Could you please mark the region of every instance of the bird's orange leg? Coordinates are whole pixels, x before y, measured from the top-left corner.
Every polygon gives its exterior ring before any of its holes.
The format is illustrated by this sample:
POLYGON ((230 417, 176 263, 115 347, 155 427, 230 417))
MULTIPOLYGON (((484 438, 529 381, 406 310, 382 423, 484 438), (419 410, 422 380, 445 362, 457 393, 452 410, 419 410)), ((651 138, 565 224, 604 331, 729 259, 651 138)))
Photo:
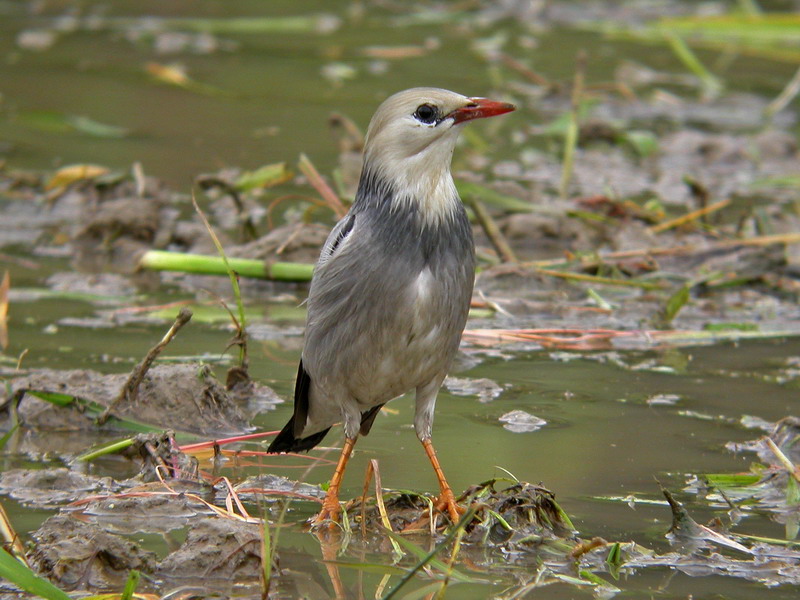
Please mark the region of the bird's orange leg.
POLYGON ((312 526, 319 526, 324 522, 330 520, 331 524, 338 522, 341 511, 338 497, 338 493, 346 466, 356 441, 356 438, 346 438, 332 477, 320 511, 311 521, 312 526))
POLYGON ((436 504, 437 509, 442 510, 446 509, 453 523, 457 523, 466 510, 457 504, 453 492, 446 479, 437 457, 435 450, 430 439, 422 440, 422 444, 429 459, 432 465, 440 485, 440 494, 437 499, 436 504))

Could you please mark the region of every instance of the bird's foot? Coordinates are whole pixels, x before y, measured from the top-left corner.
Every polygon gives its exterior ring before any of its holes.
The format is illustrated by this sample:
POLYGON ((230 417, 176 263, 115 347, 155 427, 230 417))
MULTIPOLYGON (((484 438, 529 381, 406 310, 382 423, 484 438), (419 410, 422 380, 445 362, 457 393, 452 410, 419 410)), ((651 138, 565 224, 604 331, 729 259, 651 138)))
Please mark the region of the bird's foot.
POLYGON ((448 511, 447 512, 453 524, 458 523, 462 515, 466 513, 466 509, 458 504, 451 489, 447 488, 441 492, 435 503, 436 509, 442 512, 448 511))
POLYGON ((337 497, 326 496, 323 502, 322 508, 318 514, 312 518, 309 522, 313 528, 318 528, 326 525, 331 529, 335 528, 339 522, 339 518, 341 513, 341 508, 337 497))
MULTIPOLYGON (((433 508, 439 513, 448 515, 452 523, 455 524, 459 522, 462 515, 466 513, 466 509, 458 504, 455 499, 454 494, 448 489, 440 494, 433 502, 433 508)), ((403 532, 408 532, 425 529, 429 527, 438 527, 435 523, 436 519, 436 515, 433 516, 434 524, 430 525, 431 513, 426 510, 418 519, 407 525, 403 528, 403 532)))

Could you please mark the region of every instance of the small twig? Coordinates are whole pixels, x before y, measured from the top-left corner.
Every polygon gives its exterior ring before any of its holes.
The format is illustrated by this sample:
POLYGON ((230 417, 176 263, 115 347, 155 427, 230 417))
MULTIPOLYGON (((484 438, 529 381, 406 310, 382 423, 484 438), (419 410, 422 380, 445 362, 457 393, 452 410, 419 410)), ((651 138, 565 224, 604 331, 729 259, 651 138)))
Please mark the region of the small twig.
POLYGON ((146 179, 141 162, 138 161, 133 164, 131 171, 135 186, 136 194, 138 197, 142 197, 146 190, 146 179))
POLYGON ((302 173, 306 176, 310 183, 322 197, 326 203, 340 220, 347 213, 347 209, 342 203, 339 197, 323 178, 310 160, 305 154, 301 154, 298 163, 298 167, 302 173))
POLYGON ((480 201, 474 197, 469 197, 468 201, 484 231, 503 262, 507 262, 516 263, 518 260, 511 247, 500 230, 497 224, 480 201))
POLYGON ((717 202, 687 213, 683 215, 663 222, 657 225, 647 228, 652 233, 659 233, 672 228, 686 224, 726 207, 730 204, 731 199, 724 199, 717 202))
MULTIPOLYGON (((619 251, 602 254, 590 262, 585 262, 583 266, 588 266, 613 259, 621 259, 651 256, 677 256, 702 252, 710 252, 720 249, 741 246, 768 246, 774 244, 800 244, 800 233, 793 232, 791 233, 754 236, 749 238, 739 238, 719 240, 703 245, 690 245, 671 247, 656 247, 619 251)), ((521 263, 522 267, 544 268, 563 264, 568 261, 563 258, 534 261, 521 263)))
POLYGON ((776 114, 784 109, 800 92, 800 69, 799 67, 789 82, 777 97, 769 103, 765 110, 766 117, 772 118, 776 114))
POLYGON ((565 279, 588 282, 600 285, 613 285, 633 287, 648 290, 662 289, 666 286, 658 283, 638 281, 626 279, 621 279, 578 273, 548 269, 536 268, 536 272, 540 274, 565 279))
POLYGON ((215 446, 221 446, 232 443, 236 443, 250 440, 259 439, 276 435, 278 430, 273 431, 261 432, 236 436, 228 438, 215 439, 210 441, 187 444, 179 446, 179 451, 186 453, 202 450, 209 449, 215 446))
MULTIPOLYGON (((703 209, 708 205, 711 195, 706 185, 694 177, 685 174, 682 180, 688 187, 691 193, 698 203, 698 208, 703 209)), ((702 219, 703 223, 705 224, 705 219, 702 219)))
POLYGON ((160 342, 153 347, 133 370, 118 395, 97 419, 97 424, 102 425, 108 420, 114 407, 123 400, 134 401, 138 392, 138 388, 147 372, 155 360, 176 335, 181 328, 192 318, 192 312, 187 308, 182 308, 176 318, 173 324, 160 342))
POLYGON ((767 437, 765 439, 766 443, 770 449, 784 467, 795 480, 800 484, 800 467, 796 466, 775 443, 771 438, 767 437))
POLYGON ((25 565, 29 566, 27 560, 25 548, 18 534, 14 529, 10 519, 2 505, 0 503, 0 534, 5 541, 4 547, 25 565))
POLYGON ((534 71, 529 67, 514 57, 503 52, 497 52, 495 55, 504 65, 515 71, 533 84, 549 88, 554 87, 553 83, 549 81, 546 77, 534 71))
MULTIPOLYGON (((383 525, 388 531, 393 532, 392 528, 383 498, 383 491, 381 477, 377 459, 371 459, 367 467, 365 475, 364 487, 362 495, 361 506, 362 525, 361 526, 362 535, 366 536, 366 502, 369 485, 374 476, 376 502, 381 521, 383 525)), ((396 558, 405 555, 396 541, 390 537, 390 543, 392 544, 396 558)))

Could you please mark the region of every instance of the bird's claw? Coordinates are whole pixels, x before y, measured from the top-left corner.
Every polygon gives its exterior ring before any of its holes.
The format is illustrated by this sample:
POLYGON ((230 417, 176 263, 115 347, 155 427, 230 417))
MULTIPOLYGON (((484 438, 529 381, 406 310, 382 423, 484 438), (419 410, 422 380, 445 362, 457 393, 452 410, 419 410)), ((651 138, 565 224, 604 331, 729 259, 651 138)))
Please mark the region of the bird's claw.
POLYGON ((448 489, 442 491, 442 492, 435 502, 435 508, 441 512, 447 512, 453 524, 459 523, 462 515, 466 513, 466 509, 457 503, 452 490, 448 489))
POLYGON ((309 522, 312 528, 318 528, 326 525, 331 529, 335 528, 339 522, 339 518, 341 513, 341 508, 337 499, 336 500, 329 502, 327 497, 323 503, 322 508, 318 514, 311 518, 309 522))
MULTIPOLYGON (((447 514, 454 525, 458 523, 467 510, 456 502, 454 495, 450 489, 442 492, 433 502, 433 508, 441 514, 447 514)), ((430 518, 430 513, 426 510, 417 520, 405 526, 403 531, 408 532, 423 529, 430 518)))

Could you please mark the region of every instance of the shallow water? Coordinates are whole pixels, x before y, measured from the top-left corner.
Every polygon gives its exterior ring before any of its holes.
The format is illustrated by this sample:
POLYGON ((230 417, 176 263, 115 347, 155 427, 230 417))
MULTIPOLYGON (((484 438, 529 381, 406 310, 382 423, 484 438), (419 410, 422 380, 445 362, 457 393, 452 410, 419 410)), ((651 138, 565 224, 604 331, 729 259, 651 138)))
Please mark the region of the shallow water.
MULTIPOLYGON (((323 173, 335 168, 338 153, 327 131, 327 118, 334 108, 364 126, 378 102, 389 93, 413 85, 433 85, 479 94, 500 86, 506 76, 478 59, 468 47, 471 39, 504 32, 519 36, 518 26, 508 20, 485 29, 457 24, 398 25, 390 13, 369 7, 357 18, 360 3, 304 2, 302 11, 332 15, 341 21, 335 32, 220 34, 236 47, 204 55, 187 52, 158 56, 149 41, 130 42, 132 28, 113 19, 140 15, 224 17, 262 14, 262 2, 166 6, 158 2, 83 3, 84 14, 101 14, 104 28, 61 33, 52 47, 39 52, 15 46, 19 31, 52 28, 55 17, 72 12, 66 3, 52 2, 35 11, 31 2, 1 2, 0 11, 0 76, 3 110, 0 126, 0 154, 12 167, 46 169, 69 163, 98 163, 122 170, 139 160, 146 171, 187 192, 193 177, 228 165, 251 168, 308 154, 323 173), (40 111, 84 117, 131 131, 125 138, 99 137, 78 131, 55 131, 40 111), (200 93, 155 82, 144 71, 146 61, 183 62, 191 77, 210 88, 200 93), (371 45, 420 45, 433 35, 440 46, 421 58, 382 61, 361 56, 358 50, 371 45), (340 62, 356 69, 354 78, 332 83, 320 71, 340 62)), ((502 354, 467 345, 457 377, 488 378, 504 388, 498 397, 487 403, 441 391, 433 437, 448 479, 455 490, 507 473, 552 489, 583 537, 637 542, 662 552, 669 548, 664 536, 672 519, 655 479, 677 494, 700 524, 720 514, 681 490, 691 474, 747 472, 754 455, 729 453, 724 444, 757 438, 763 434, 740 423, 747 414, 772 422, 797 412, 800 340, 788 338, 712 345, 586 352, 499 348, 502 354), (502 427, 500 416, 520 409, 547 421, 539 431, 517 434, 502 427), (625 498, 631 496, 660 503, 629 506, 625 498)), ((9 312, 10 345, 2 359, 11 366, 26 348, 25 367, 90 368, 106 372, 125 372, 162 336, 164 325, 135 324, 97 329, 69 323, 102 310, 89 301, 62 299, 18 299, 9 312)), ((360 494, 367 461, 378 458, 384 487, 434 492, 437 484, 412 428, 412 402, 407 398, 394 401, 377 419, 370 435, 359 441, 341 492, 345 500, 360 494)), ((682 71, 666 47, 609 41, 598 34, 557 28, 538 35, 531 59, 538 71, 557 81, 571 79, 577 48, 589 51, 589 80, 606 81, 622 59, 631 57, 657 69, 682 71)), ((731 577, 690 576, 668 569, 649 568, 615 582, 624 597, 777 599, 797 597, 797 586, 768 587, 731 577)), ((301 343, 302 319, 275 324, 293 329, 275 339, 251 341, 251 375, 290 399, 301 343)), ((331 588, 318 541, 295 526, 281 532, 282 567, 312 575, 307 597, 329 597, 331 588)), ((725 72, 729 86, 775 96, 795 67, 755 58, 741 58, 725 72)), ((225 327, 192 322, 169 347, 167 355, 222 355, 231 334, 225 327)), ((13 288, 41 288, 49 273, 70 269, 66 260, 37 258, 37 271, 10 264, 13 288)), ((484 598, 515 586, 514 576, 483 573, 495 583, 451 585, 447 598, 484 598)), ((352 596, 373 597, 381 575, 342 568, 341 575, 352 596)), ((736 529, 749 534, 782 539, 785 526, 753 512, 736 529)), ((35 530, 48 513, 4 501, 20 534, 35 530)), ((290 402, 255 419, 259 428, 278 429, 291 414, 290 402)), ((121 303, 153 304, 185 298, 185 292, 163 290, 121 303)), ((307 584, 303 574, 288 576, 278 582, 280 594, 292 598, 307 584)), ((592 593, 564 584, 547 588, 547 598, 585 597, 592 593)), ((298 524, 313 514, 316 505, 294 502, 286 521, 298 524)), ((297 2, 270 2, 270 16, 297 14, 297 2)), ((288 460, 276 457, 265 462, 287 477, 298 476, 288 460)), ((307 481, 324 484, 330 477, 329 465, 311 470, 307 481)), ((5 468, 32 465, 25 456, 4 456, 5 468)), ((526 107, 514 118, 536 120, 536 110, 526 107)), ((516 152, 511 141, 496 149, 500 157, 516 152)), ((245 301, 255 307, 267 301, 254 291, 245 301)), ((324 443, 333 447, 340 434, 336 429, 324 443)), ((375 554, 365 560, 384 563, 388 556, 375 554)), ((278 306, 295 306, 302 298, 302 288, 295 299, 278 306)), ((489 327, 493 322, 473 321, 467 327, 489 327)))

